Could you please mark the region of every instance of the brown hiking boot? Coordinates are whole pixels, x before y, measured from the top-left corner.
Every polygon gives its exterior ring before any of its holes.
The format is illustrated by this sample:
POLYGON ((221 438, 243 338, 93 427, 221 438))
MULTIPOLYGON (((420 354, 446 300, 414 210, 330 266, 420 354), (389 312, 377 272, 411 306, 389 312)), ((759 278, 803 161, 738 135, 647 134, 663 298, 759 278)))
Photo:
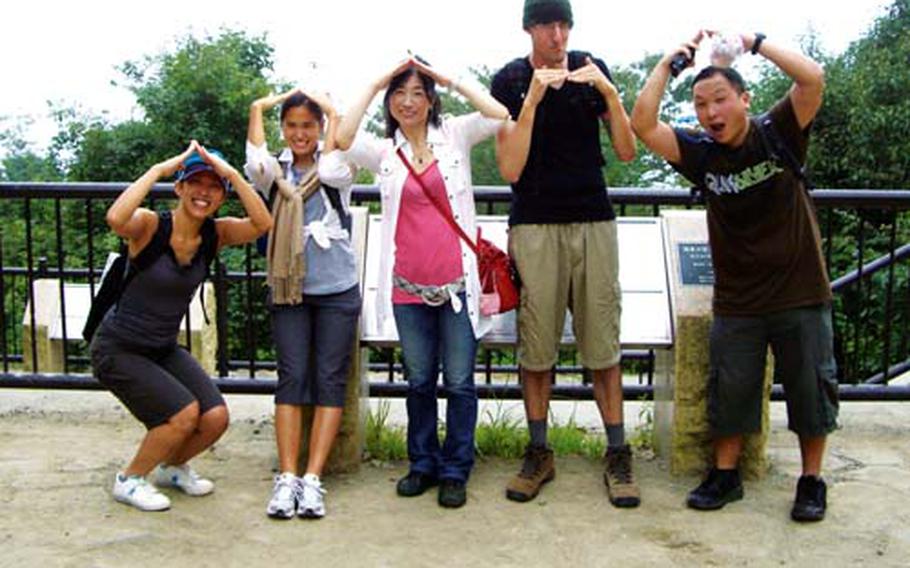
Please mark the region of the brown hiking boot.
POLYGON ((527 445, 525 452, 522 470, 507 484, 506 495, 508 499, 520 502, 530 501, 537 496, 543 484, 555 479, 555 469, 553 452, 550 448, 527 445))
POLYGON ((632 456, 629 444, 615 449, 608 448, 605 456, 606 466, 604 473, 604 481, 607 488, 609 500, 614 507, 629 508, 640 506, 640 493, 632 472, 632 456))

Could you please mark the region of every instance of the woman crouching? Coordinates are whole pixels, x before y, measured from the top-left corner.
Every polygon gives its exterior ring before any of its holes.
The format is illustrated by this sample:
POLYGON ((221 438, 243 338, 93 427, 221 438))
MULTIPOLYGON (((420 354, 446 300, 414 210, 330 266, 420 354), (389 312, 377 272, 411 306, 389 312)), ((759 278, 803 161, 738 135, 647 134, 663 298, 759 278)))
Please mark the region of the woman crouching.
POLYGON ((121 194, 107 211, 106 220, 113 231, 127 241, 130 270, 136 270, 116 305, 108 311, 91 342, 91 358, 94 376, 109 389, 148 430, 129 466, 116 474, 113 490, 114 499, 144 511, 158 511, 170 508, 170 499, 154 487, 174 487, 192 496, 204 496, 214 491, 214 483, 197 475, 187 461, 214 444, 228 427, 228 412, 223 397, 196 360, 177 344, 178 331, 193 296, 207 274, 207 264, 212 255, 204 251, 249 242, 269 230, 272 217, 249 183, 214 150, 207 150, 193 140, 185 152, 153 166, 121 194), (155 183, 176 173, 177 208, 160 214, 140 206, 155 183), (231 187, 235 188, 248 217, 212 219, 231 187), (146 479, 151 471, 153 484, 146 479))

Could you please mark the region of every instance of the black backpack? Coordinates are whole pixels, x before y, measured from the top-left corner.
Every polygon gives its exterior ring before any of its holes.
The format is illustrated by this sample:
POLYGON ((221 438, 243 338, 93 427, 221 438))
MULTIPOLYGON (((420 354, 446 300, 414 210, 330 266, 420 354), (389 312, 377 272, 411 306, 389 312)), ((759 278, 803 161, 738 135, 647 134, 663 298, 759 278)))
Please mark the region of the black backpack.
MULTIPOLYGON (((768 113, 764 113, 756 117, 758 128, 762 144, 772 160, 779 165, 791 171, 803 184, 804 190, 809 191, 816 188, 810 179, 806 169, 799 161, 779 133, 768 113)), ((691 188, 691 202, 703 204, 705 200, 704 196, 706 188, 699 184, 691 188)), ((707 154, 703 160, 707 161, 707 154)))
MULTIPOLYGON (((137 274, 150 266, 168 249, 172 228, 172 220, 170 211, 158 213, 159 221, 155 234, 143 250, 133 259, 129 259, 127 243, 123 242, 118 255, 104 275, 97 292, 92 301, 89 313, 82 331, 82 335, 86 342, 90 342, 95 332, 107 313, 112 307, 116 308, 120 298, 128 285, 137 274)), ((201 246, 205 264, 205 275, 203 282, 209 277, 211 263, 217 252, 217 236, 214 219, 208 217, 203 223, 201 230, 202 241, 201 246)), ((199 297, 203 304, 203 315, 209 323, 204 307, 204 293, 199 297)))
POLYGON ((757 118, 762 142, 772 159, 785 168, 790 169, 803 184, 805 191, 816 189, 809 177, 806 169, 799 161, 779 133, 768 113, 764 113, 757 118))

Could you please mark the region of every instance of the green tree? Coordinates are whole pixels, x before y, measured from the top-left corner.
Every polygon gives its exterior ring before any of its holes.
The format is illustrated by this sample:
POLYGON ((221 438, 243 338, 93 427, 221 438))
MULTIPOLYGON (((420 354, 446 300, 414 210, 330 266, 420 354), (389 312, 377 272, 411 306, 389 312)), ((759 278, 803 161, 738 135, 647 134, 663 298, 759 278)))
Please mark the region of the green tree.
MULTIPOLYGON (((0 131, 0 181, 56 181, 61 179, 61 171, 51 156, 43 156, 26 140, 26 132, 33 124, 33 120, 25 117, 20 117, 12 120, 12 124, 0 131)), ((10 121, 9 118, 0 117, 0 122, 10 121)))
POLYGON ((866 35, 851 45, 846 52, 830 62, 827 67, 826 99, 817 121, 814 143, 816 149, 811 167, 817 178, 830 187, 861 188, 903 188, 910 185, 910 139, 905 135, 910 129, 910 72, 910 0, 895 0, 885 15, 877 19, 866 35))
MULTIPOLYGON (((142 113, 141 118, 113 124, 101 117, 85 116, 68 109, 57 111, 59 131, 52 148, 61 156, 72 156, 68 165, 68 178, 77 181, 121 181, 134 179, 151 165, 180 151, 192 139, 220 149, 232 164, 238 167, 243 164, 245 136, 249 103, 279 87, 266 77, 273 71, 273 50, 264 36, 252 37, 241 31, 224 30, 218 36, 199 39, 189 36, 179 40, 174 51, 148 56, 141 60, 124 62, 119 68, 125 85, 135 96, 142 113)), ((270 123, 270 137, 275 139, 275 126, 270 123)))

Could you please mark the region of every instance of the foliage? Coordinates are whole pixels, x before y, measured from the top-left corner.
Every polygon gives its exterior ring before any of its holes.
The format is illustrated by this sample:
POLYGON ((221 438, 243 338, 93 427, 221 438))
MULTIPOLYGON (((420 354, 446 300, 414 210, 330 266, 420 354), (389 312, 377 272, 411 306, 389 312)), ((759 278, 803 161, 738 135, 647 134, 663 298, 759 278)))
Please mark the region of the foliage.
POLYGON ((814 173, 833 187, 872 188, 902 188, 910 185, 910 140, 905 136, 910 128, 910 100, 906 95, 910 90, 910 74, 906 71, 910 60, 910 0, 896 0, 887 14, 876 21, 866 36, 852 44, 844 55, 834 60, 828 67, 826 101, 818 120, 815 139, 817 160, 813 164, 814 173))
POLYGON ((126 62, 121 70, 145 115, 155 146, 155 154, 160 157, 173 156, 175 143, 179 141, 178 149, 192 139, 218 147, 233 164, 241 164, 244 159, 245 134, 250 102, 273 91, 273 87, 263 74, 273 69, 273 50, 264 37, 248 37, 243 31, 223 31, 219 37, 201 40, 189 36, 180 42, 175 53, 159 55, 140 62, 126 62))
POLYGON ((653 450, 655 445, 654 414, 654 403, 642 397, 640 400, 641 405, 638 414, 638 422, 631 437, 629 439, 629 443, 635 450, 653 450))
MULTIPOLYGON (((5 118, 0 123, 0 181, 126 181, 136 177, 152 164, 179 151, 190 137, 221 148, 235 166, 241 163, 249 102, 286 86, 272 78, 273 50, 265 36, 255 37, 237 30, 224 30, 213 37, 179 39, 172 50, 121 64, 121 84, 136 95, 138 109, 132 119, 116 123, 104 114, 88 113, 78 106, 51 105, 50 111, 58 130, 46 152, 37 150, 25 140, 30 122, 5 118)), ((808 162, 816 186, 832 188, 906 188, 910 182, 910 100, 904 94, 910 91, 910 0, 894 0, 888 11, 840 56, 821 53, 817 36, 807 37, 802 49, 824 64, 827 84, 824 103, 814 124, 808 162)), ((108 202, 62 200, 59 211, 64 233, 56 235, 57 206, 50 200, 31 200, 29 224, 23 200, 1 200, 3 265, 25 266, 28 251, 35 259, 45 257, 49 266, 86 267, 91 253, 96 267, 117 243, 102 221, 108 202), (91 211, 94 223, 90 232, 87 212, 91 211)), ((884 286, 878 277, 839 295, 835 307, 841 351, 852 354, 846 365, 851 377, 862 377, 881 367, 882 345, 886 342, 884 286)), ((884 254, 890 248, 892 212, 835 210, 819 213, 831 274, 835 277, 884 254)), ((273 358, 262 285, 230 280, 228 296, 230 358, 243 360, 248 356, 246 314, 252 313, 257 359, 273 358)), ((621 164, 612 154, 607 133, 603 128, 602 144, 606 162, 604 173, 610 187, 680 185, 682 180, 662 161, 640 146, 635 160, 621 164)), ((613 65, 610 70, 629 111, 659 55, 651 54, 629 65, 613 65)), ((775 67, 766 63, 751 86, 754 112, 764 110, 784 95, 792 82, 775 67)), ((501 185, 492 139, 486 141, 472 151, 474 185, 501 185)), ((672 82, 661 109, 662 118, 672 123, 691 116, 689 81, 672 82)), ((243 248, 222 251, 220 257, 231 271, 262 271, 265 262, 255 254, 248 262, 243 248)), ((8 317, 12 317, 23 297, 20 277, 6 287, 8 317)), ((458 114, 472 110, 462 98, 442 90, 443 111, 458 114)), ((897 344, 899 330, 908 328, 906 305, 901 304, 891 323, 892 344, 897 344)), ((908 221, 899 218, 894 239, 901 244, 910 240, 908 221)), ((478 82, 488 87, 494 71, 483 67, 470 70, 478 82)), ((493 364, 512 364, 515 356, 509 350, 492 352, 493 364)), ((897 290, 908 289, 907 270, 897 270, 897 290)), ((266 121, 269 141, 277 141, 277 120, 266 121)), ((233 201, 222 214, 239 213, 239 205, 233 201)), ((372 176, 361 174, 357 182, 372 183, 372 176)), ((377 116, 372 116, 369 128, 377 128, 377 116)), ((899 356, 906 357, 906 341, 899 356)))
POLYGON ((367 413, 366 423, 365 446, 366 458, 383 461, 399 461, 407 458, 407 447, 404 429, 399 426, 392 426, 387 422, 390 411, 390 402, 386 400, 380 400, 375 411, 371 408, 367 413))
MULTIPOLYGON (((135 95, 143 117, 114 124, 102 117, 86 116, 67 108, 55 111, 60 130, 51 147, 58 156, 71 156, 71 163, 67 164, 68 178, 75 181, 120 181, 134 179, 152 165, 179 152, 193 139, 220 149, 235 167, 243 164, 245 136, 249 105, 254 100, 278 88, 265 77, 273 68, 273 49, 264 37, 249 37, 244 32, 225 30, 219 36, 200 39, 188 36, 178 41, 175 50, 124 63, 119 67, 124 85, 135 95)), ((271 139, 275 138, 275 125, 269 124, 271 139)))
MULTIPOLYGON (((826 91, 824 104, 816 120, 809 159, 810 172, 819 187, 843 188, 900 189, 910 187, 910 140, 905 136, 910 129, 910 100, 905 96, 910 89, 910 75, 906 72, 910 57, 910 0, 895 0, 885 15, 877 19, 865 36, 852 43, 844 54, 826 60, 826 91)), ((840 371, 855 379, 867 377, 882 368, 884 346, 897 346, 899 330, 906 329, 908 315, 904 299, 886 323, 883 273, 860 287, 855 285, 838 297, 834 310, 843 324, 838 343, 843 354, 840 371), (891 338, 885 337, 890 326, 891 338)), ((889 252, 895 215, 890 211, 831 212, 830 273, 836 277, 889 252)), ((894 230, 894 238, 898 244, 910 241, 910 227, 902 219, 894 230)), ((908 285, 906 270, 897 270, 894 291, 905 290, 908 285)), ((907 357, 905 346, 899 360, 907 357)))
MULTIPOLYGON (((513 416, 499 404, 494 412, 486 411, 486 418, 477 424, 475 432, 475 445, 478 458, 493 457, 519 460, 529 440, 528 430, 523 426, 524 416, 513 416)), ((407 458, 406 431, 404 427, 389 425, 390 404, 389 400, 380 400, 375 411, 371 408, 367 414, 365 441, 366 459, 385 461, 399 461, 407 458)), ((605 441, 603 433, 590 432, 576 425, 573 416, 564 424, 552 423, 548 430, 548 442, 558 456, 578 455, 594 460, 600 460, 605 450, 605 441)), ((444 425, 440 425, 439 435, 444 438, 444 425)))
MULTIPOLYGON (((0 181, 57 181, 62 177, 55 161, 48 156, 41 156, 26 139, 26 130, 34 124, 31 119, 23 118, 0 130, 0 156, 4 156, 0 162, 0 181)), ((7 121, 4 117, 0 117, 0 123, 7 121)))

